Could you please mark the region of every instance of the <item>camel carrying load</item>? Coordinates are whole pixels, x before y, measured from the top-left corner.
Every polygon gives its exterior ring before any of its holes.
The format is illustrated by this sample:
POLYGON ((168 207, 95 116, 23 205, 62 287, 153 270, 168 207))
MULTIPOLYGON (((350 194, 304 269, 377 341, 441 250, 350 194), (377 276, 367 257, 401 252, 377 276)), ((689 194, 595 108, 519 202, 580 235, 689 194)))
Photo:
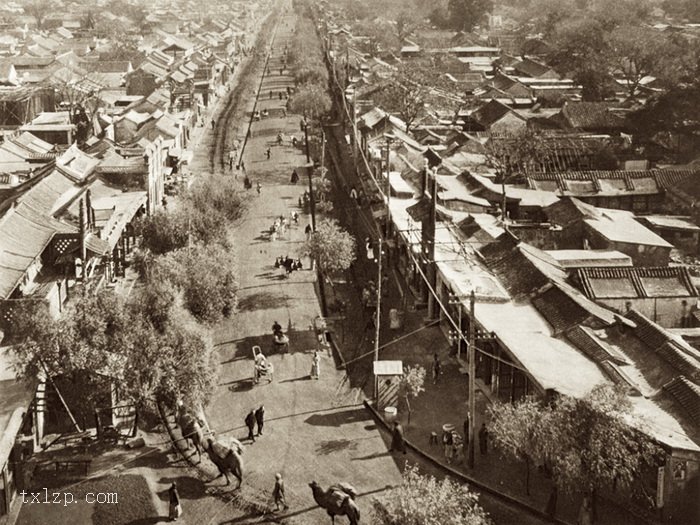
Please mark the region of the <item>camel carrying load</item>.
POLYGON ((312 490, 314 499, 319 506, 325 509, 328 514, 331 518, 334 525, 335 515, 344 515, 348 517, 350 525, 358 525, 360 518, 360 511, 358 506, 355 501, 358 494, 355 488, 349 484, 344 482, 340 482, 330 486, 325 492, 315 480, 308 484, 312 490))
POLYGON ((218 441, 208 438, 207 443, 206 452, 210 459, 217 467, 219 471, 219 476, 225 476, 227 486, 230 482, 228 474, 232 474, 239 482, 238 487, 239 489, 242 483, 243 465, 242 457, 243 447, 239 440, 231 438, 228 446, 218 441))
POLYGON ((188 411, 182 410, 178 416, 177 423, 181 430, 182 435, 189 450, 191 444, 193 445, 198 455, 198 461, 201 461, 201 451, 204 447, 204 440, 203 423, 194 416, 188 411))

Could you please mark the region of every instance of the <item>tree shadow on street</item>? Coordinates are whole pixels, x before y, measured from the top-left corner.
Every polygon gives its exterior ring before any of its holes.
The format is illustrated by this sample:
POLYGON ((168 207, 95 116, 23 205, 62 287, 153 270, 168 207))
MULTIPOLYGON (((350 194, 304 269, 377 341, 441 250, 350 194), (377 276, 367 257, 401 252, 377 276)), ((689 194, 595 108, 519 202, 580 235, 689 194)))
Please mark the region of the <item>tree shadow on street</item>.
POLYGON ((338 439, 332 440, 322 441, 316 449, 316 455, 327 455, 344 450, 356 450, 358 445, 357 441, 350 440, 346 439, 338 439))
POLYGON ((257 292, 239 300, 238 307, 239 311, 242 312, 260 310, 265 310, 279 308, 289 308, 289 296, 278 294, 267 291, 257 292))

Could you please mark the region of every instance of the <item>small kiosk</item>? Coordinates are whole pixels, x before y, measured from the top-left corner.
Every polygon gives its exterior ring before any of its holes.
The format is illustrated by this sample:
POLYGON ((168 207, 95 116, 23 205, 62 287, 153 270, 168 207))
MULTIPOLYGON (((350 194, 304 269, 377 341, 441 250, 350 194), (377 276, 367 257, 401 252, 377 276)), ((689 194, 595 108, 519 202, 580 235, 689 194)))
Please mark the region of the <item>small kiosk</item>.
POLYGON ((403 365, 401 360, 381 360, 373 362, 373 370, 375 378, 375 403, 377 410, 381 411, 388 407, 397 407, 398 403, 399 389, 401 378, 403 375, 403 365))

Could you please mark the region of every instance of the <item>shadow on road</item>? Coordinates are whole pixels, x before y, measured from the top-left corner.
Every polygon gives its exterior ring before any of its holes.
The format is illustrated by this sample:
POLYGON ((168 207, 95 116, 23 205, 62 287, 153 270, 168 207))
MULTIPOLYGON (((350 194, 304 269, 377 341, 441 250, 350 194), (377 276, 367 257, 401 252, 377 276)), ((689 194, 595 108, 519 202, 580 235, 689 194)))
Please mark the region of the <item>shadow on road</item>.
POLYGON ((362 407, 339 412, 324 414, 315 414, 307 418, 304 422, 311 425, 318 426, 332 426, 339 427, 346 424, 363 421, 370 419, 369 413, 362 407))
MULTIPOLYGON (((181 476, 176 478, 164 477, 159 480, 160 483, 170 486, 173 482, 177 482, 177 489, 181 498, 190 499, 198 499, 206 495, 206 486, 202 480, 189 476, 181 476)), ((158 495, 161 501, 169 501, 169 494, 167 490, 159 493, 158 495)))
POLYGON ((253 311, 280 308, 288 308, 290 298, 285 294, 279 294, 266 291, 262 291, 250 295, 241 299, 239 302, 238 308, 240 312, 253 311))
POLYGON ((370 460, 388 456, 392 455, 389 451, 385 451, 387 452, 376 453, 364 456, 351 458, 352 461, 357 461, 370 460))
POLYGON ((347 449, 348 450, 354 450, 357 448, 358 444, 356 440, 340 439, 334 440, 322 441, 316 449, 316 455, 327 455, 347 449))
POLYGON ((306 376, 302 376, 295 378, 287 379, 279 381, 278 382, 278 383, 282 383, 293 382, 311 380, 311 376, 309 375, 304 375, 306 376))

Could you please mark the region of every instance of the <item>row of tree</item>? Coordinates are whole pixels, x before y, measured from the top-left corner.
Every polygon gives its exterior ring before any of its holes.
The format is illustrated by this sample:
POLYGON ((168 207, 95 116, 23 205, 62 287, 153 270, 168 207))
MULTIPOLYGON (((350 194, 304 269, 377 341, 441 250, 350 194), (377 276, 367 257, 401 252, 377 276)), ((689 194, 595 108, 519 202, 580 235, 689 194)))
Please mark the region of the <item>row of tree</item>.
POLYGON ((655 476, 657 466, 663 464, 663 451, 643 432, 644 423, 633 416, 630 400, 622 389, 608 385, 600 385, 582 398, 561 396, 548 403, 529 398, 513 403, 496 404, 490 407, 489 433, 499 449, 525 462, 526 488, 528 492, 531 468, 538 465, 552 477, 555 487, 548 505, 548 512, 554 516, 558 491, 585 494, 581 512, 589 512, 587 523, 594 523, 596 513, 596 494, 623 490, 628 494, 650 498, 643 481, 646 473, 655 476))

